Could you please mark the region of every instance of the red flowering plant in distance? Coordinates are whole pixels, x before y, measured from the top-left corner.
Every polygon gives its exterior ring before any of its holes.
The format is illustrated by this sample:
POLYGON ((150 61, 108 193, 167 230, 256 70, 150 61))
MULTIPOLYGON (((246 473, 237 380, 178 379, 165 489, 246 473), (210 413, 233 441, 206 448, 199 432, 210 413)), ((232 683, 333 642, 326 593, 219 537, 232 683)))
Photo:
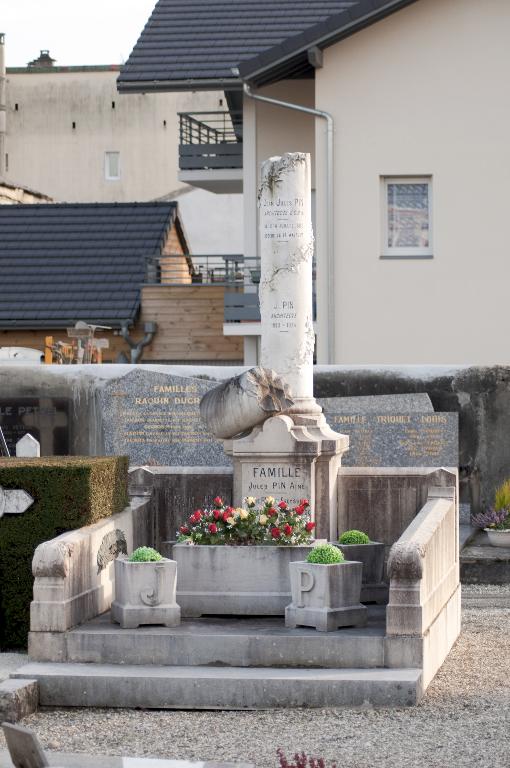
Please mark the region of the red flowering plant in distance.
POLYGON ((196 510, 178 532, 178 541, 182 543, 209 545, 297 545, 310 544, 315 524, 310 518, 310 507, 308 499, 302 499, 297 506, 291 507, 283 500, 276 504, 274 497, 266 497, 263 503, 258 506, 255 497, 246 497, 245 506, 236 508, 225 505, 222 498, 216 497, 213 502, 213 508, 208 510, 196 510))

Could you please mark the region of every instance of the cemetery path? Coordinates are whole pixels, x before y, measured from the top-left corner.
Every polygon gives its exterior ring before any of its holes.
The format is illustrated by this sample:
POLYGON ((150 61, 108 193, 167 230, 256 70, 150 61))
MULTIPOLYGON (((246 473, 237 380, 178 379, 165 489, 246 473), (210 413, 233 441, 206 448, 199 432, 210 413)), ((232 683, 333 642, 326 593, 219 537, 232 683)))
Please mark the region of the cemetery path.
MULTIPOLYGON (((290 758, 296 750, 335 761, 344 768, 415 768, 435 768, 472 766, 492 768, 507 765, 510 752, 510 685, 508 674, 510 663, 510 608, 470 609, 463 612, 463 628, 459 640, 418 707, 406 709, 379 710, 339 709, 261 711, 255 712, 152 711, 73 709, 46 710, 26 718, 24 724, 35 730, 45 747, 52 750, 93 754, 131 755, 201 760, 209 759, 253 762, 259 768, 277 768, 276 748, 280 746, 290 758)), ((5 747, 0 735, 0 749, 5 747)))

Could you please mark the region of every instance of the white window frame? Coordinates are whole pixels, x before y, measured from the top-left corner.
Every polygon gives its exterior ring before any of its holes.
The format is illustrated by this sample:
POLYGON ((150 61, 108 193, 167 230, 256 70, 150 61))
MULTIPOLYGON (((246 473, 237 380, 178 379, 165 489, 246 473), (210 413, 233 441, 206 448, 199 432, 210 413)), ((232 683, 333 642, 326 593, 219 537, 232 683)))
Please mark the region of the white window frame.
POLYGON ((381 258, 422 259, 433 258, 433 232, 432 175, 413 176, 395 176, 387 175, 381 176, 381 233, 382 241, 381 258), (388 247, 388 237, 389 233, 388 222, 389 215, 388 204, 388 184, 427 184, 428 188, 428 223, 429 245, 426 247, 412 247, 408 246, 388 247))
POLYGON ((116 150, 107 150, 104 154, 104 176, 105 180, 110 181, 116 181, 120 180, 121 176, 121 166, 120 151, 116 150), (115 154, 118 156, 118 175, 114 176, 110 175, 109 170, 110 170, 109 163, 109 156, 115 154))

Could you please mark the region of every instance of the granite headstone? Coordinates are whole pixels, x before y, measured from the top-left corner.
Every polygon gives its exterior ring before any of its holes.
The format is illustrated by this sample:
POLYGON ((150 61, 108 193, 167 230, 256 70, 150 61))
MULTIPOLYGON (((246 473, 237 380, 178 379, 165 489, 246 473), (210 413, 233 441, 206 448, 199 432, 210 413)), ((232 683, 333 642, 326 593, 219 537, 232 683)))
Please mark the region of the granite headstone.
POLYGON ((350 449, 343 455, 342 466, 416 467, 439 466, 458 467, 458 414, 434 412, 428 395, 413 395, 391 395, 387 396, 323 398, 318 400, 331 427, 348 435, 350 439, 350 449))
POLYGON ((176 466, 229 466, 231 461, 224 452, 222 442, 216 439, 207 431, 200 418, 199 405, 202 395, 217 385, 217 382, 197 378, 176 376, 138 368, 121 377, 109 380, 99 393, 100 406, 103 422, 104 450, 106 454, 120 454, 129 456, 131 465, 176 466))

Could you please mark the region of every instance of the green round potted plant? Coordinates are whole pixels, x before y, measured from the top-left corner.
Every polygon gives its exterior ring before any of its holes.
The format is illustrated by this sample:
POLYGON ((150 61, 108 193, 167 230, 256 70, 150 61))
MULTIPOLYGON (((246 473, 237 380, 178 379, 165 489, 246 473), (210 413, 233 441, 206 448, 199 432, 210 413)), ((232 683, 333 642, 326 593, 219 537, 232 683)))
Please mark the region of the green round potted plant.
POLYGON ((111 619, 120 624, 122 628, 133 628, 147 624, 163 624, 168 627, 177 626, 180 622, 180 608, 176 602, 176 587, 177 565, 176 561, 161 557, 160 553, 150 547, 139 547, 127 558, 116 558, 115 563, 115 598, 111 607, 111 619))
POLYGON ((305 561, 291 562, 289 566, 290 574, 292 602, 285 610, 285 625, 291 629, 299 625, 315 627, 318 631, 330 631, 346 626, 364 626, 367 620, 367 608, 360 603, 362 568, 361 562, 347 561, 339 548, 329 543, 314 546, 305 561))

